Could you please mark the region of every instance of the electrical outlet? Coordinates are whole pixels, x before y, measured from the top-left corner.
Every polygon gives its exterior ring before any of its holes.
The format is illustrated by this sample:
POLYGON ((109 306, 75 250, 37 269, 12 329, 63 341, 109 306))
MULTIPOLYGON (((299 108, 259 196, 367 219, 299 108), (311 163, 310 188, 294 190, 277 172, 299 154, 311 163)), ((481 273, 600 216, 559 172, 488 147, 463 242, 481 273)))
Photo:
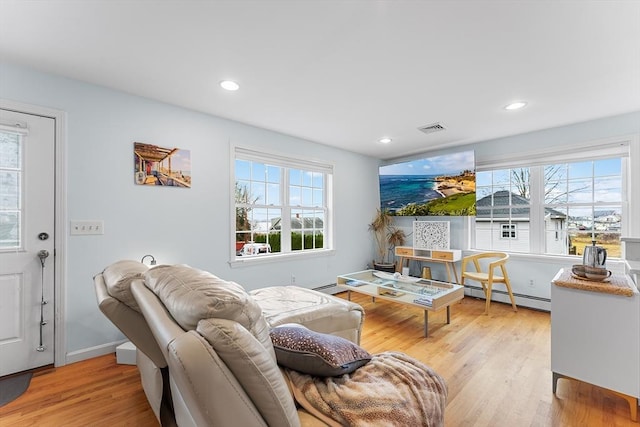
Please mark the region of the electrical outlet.
POLYGON ((532 287, 534 287, 534 281, 532 278, 529 282, 529 286, 532 287))
POLYGON ((71 221, 70 226, 70 235, 100 235, 104 234, 104 222, 101 220, 97 220, 95 221, 71 221))
POLYGON ((296 281, 295 275, 291 274, 291 285, 295 285, 296 281))

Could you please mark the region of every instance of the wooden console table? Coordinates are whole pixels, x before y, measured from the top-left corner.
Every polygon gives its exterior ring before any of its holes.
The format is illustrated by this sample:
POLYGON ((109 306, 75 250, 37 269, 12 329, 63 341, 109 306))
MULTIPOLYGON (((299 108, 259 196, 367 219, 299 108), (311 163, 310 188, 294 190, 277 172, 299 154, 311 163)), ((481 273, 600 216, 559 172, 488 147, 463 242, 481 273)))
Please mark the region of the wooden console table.
POLYGON ((459 283, 455 262, 460 261, 461 259, 461 250, 435 250, 419 249, 411 247, 399 246, 395 248, 395 254, 399 259, 399 263, 400 269, 405 266, 405 260, 408 265, 409 260, 416 260, 420 262, 439 263, 444 264, 447 272, 448 282, 455 283, 459 283), (455 281, 451 281, 452 277, 451 271, 452 269, 455 281))

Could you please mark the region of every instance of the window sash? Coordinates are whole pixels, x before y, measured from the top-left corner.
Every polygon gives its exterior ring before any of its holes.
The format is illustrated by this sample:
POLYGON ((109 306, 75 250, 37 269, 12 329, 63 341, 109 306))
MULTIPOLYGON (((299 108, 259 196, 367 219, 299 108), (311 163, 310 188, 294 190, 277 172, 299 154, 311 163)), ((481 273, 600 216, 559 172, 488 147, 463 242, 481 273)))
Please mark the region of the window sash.
POLYGON ((236 147, 234 151, 235 155, 235 159, 245 160, 269 164, 286 168, 295 169, 300 169, 327 174, 333 174, 333 165, 327 164, 317 161, 293 158, 287 157, 283 155, 263 152, 241 147, 236 147))
MULTIPOLYGON (((270 204, 266 201, 258 203, 237 203, 233 202, 233 222, 232 226, 234 243, 239 230, 236 229, 235 212, 237 208, 260 209, 271 209, 280 211, 280 251, 271 255, 280 255, 329 249, 331 248, 330 224, 331 178, 333 171, 333 166, 319 162, 300 159, 295 159, 280 155, 261 152, 247 148, 235 147, 233 151, 232 162, 232 183, 236 184, 236 160, 248 161, 280 168, 279 193, 279 204, 270 204), (313 212, 322 217, 323 225, 317 228, 315 219, 311 228, 303 226, 299 229, 292 229, 291 225, 293 216, 296 212, 301 213, 313 212), (291 174, 295 169, 304 173, 321 174, 321 183, 317 183, 318 176, 312 177, 311 182, 305 182, 304 175, 299 182, 290 182, 291 174), (292 238, 295 232, 303 235, 302 248, 292 248, 292 238), (312 248, 305 248, 304 235, 309 233, 312 237, 312 248), (305 196, 293 201, 291 197, 291 189, 305 196), (317 234, 322 234, 322 247, 316 248, 318 241, 317 234)), ((234 251, 232 259, 245 261, 247 257, 238 256, 234 251)), ((265 182, 249 177, 248 182, 265 182)), ((262 253, 258 258, 263 259, 271 256, 262 253)), ((251 235, 265 233, 261 231, 251 235)))
MULTIPOLYGON (((505 169, 530 168, 530 230, 529 249, 527 253, 543 255, 559 255, 548 251, 546 239, 550 232, 558 238, 568 237, 570 231, 567 226, 554 229, 548 228, 545 221, 545 210, 549 208, 565 207, 569 209, 583 206, 594 211, 601 207, 606 207, 618 209, 622 217, 620 235, 624 232, 628 223, 628 197, 627 193, 629 142, 622 141, 599 146, 593 145, 587 147, 577 157, 574 149, 556 153, 545 153, 544 158, 538 158, 525 154, 509 163, 501 162, 480 164, 477 168, 478 173, 505 169), (572 164, 588 161, 597 161, 607 158, 617 158, 621 160, 620 186, 621 192, 621 200, 609 201, 599 201, 593 196, 590 202, 579 203, 568 200, 561 203, 544 203, 545 186, 544 167, 563 163, 572 164)), ((477 249, 488 249, 480 245, 478 241, 478 224, 488 222, 504 222, 505 218, 495 218, 491 214, 488 218, 478 219, 472 223, 473 231, 473 246, 477 249)), ((588 178, 593 182, 600 179, 608 179, 603 176, 595 176, 593 172, 588 178)), ((567 247, 564 255, 571 255, 571 248, 567 247)), ((511 206, 499 206, 500 209, 514 208, 511 206)), ((504 238, 502 228, 500 228, 500 238, 504 238)), ((615 230, 605 232, 615 234, 615 230)), ((564 185, 569 179, 565 177, 564 185)), ((484 210, 477 207, 478 212, 484 210)), ((493 205, 489 209, 496 209, 493 205)))

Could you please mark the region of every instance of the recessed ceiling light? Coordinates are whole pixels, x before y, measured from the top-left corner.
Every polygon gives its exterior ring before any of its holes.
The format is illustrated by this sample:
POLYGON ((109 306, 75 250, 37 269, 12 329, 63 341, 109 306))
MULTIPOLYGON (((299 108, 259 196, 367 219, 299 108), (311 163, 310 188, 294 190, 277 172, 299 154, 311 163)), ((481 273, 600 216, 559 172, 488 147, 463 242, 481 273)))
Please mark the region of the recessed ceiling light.
POLYGON ((220 82, 220 86, 224 89, 230 91, 235 91, 239 89, 239 84, 234 81, 228 80, 224 80, 220 82))
POLYGON ((379 142, 384 144, 388 144, 388 143, 392 142, 392 139, 388 137, 384 137, 380 139, 379 142))
POLYGON ((504 109, 509 110, 515 110, 520 109, 526 106, 528 104, 527 103, 522 101, 518 101, 509 104, 504 107, 504 109))

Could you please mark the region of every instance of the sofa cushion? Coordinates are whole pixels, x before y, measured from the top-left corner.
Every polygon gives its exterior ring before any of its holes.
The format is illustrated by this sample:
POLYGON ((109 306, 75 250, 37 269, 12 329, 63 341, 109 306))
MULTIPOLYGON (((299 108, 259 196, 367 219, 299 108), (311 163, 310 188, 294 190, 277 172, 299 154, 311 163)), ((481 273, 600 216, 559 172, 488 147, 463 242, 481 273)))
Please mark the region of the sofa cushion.
POLYGON ((289 323, 300 324, 314 331, 340 336, 358 344, 360 340, 360 334, 364 317, 364 311, 361 306, 352 302, 313 290, 294 286, 274 286, 249 291, 249 293, 262 308, 264 317, 271 328, 289 323))
POLYGON ((286 324, 272 329, 270 334, 275 351, 278 364, 285 367, 304 373, 317 376, 337 376, 352 372, 370 361, 372 356, 365 350, 346 339, 332 335, 319 333, 310 330, 301 325, 293 324, 286 324))
POLYGON ((240 285, 234 282, 224 280, 208 272, 193 268, 186 265, 166 265, 149 269, 145 275, 145 285, 156 294, 179 325, 186 330, 195 330, 199 321, 203 319, 215 318, 232 320, 239 323, 261 342, 270 355, 274 357, 273 350, 268 332, 268 326, 262 315, 262 310, 240 285))
POLYGON ((130 288, 132 280, 144 278, 144 273, 150 268, 139 262, 131 260, 123 260, 114 263, 105 268, 102 274, 109 295, 123 303, 135 311, 140 312, 140 309, 131 292, 130 288))
POLYGON ((265 352, 263 346, 244 328, 236 322, 228 320, 211 318, 200 321, 197 326, 197 330, 210 344, 217 354, 232 372, 269 426, 285 426, 298 425, 298 420, 295 405, 287 385, 274 359, 265 352))

